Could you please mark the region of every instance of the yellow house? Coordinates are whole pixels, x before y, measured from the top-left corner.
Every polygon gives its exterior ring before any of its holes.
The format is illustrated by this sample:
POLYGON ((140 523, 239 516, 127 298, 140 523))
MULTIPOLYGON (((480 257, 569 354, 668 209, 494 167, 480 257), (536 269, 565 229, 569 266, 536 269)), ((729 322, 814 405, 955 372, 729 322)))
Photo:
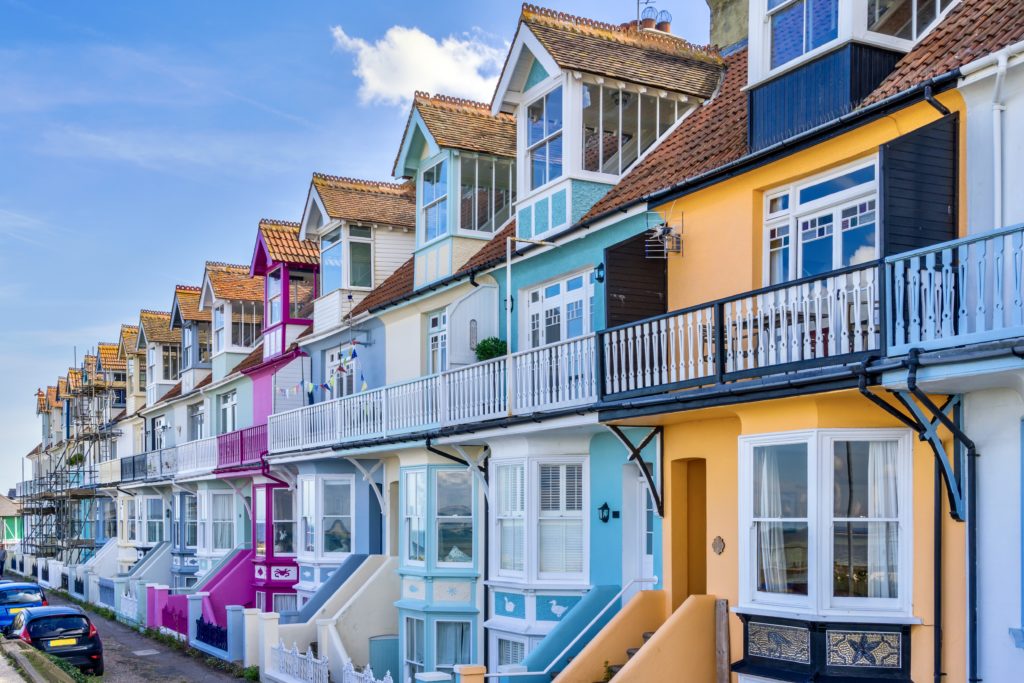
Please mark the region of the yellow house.
POLYGON ((1015 10, 1000 0, 963 0, 922 21, 906 48, 875 41, 840 22, 834 39, 779 64, 784 39, 758 2, 750 5, 749 42, 723 51, 728 69, 718 92, 600 202, 589 215, 592 220, 644 203, 663 218, 662 234, 682 243, 668 258, 668 314, 601 332, 604 423, 662 428, 660 495, 664 502, 664 588, 632 599, 557 681, 594 681, 608 674, 626 681, 807 681, 972 679, 974 672, 971 571, 965 572, 969 548, 963 453, 973 450, 960 428, 958 397, 925 395, 916 384, 917 354, 905 348, 951 322, 932 318, 934 284, 960 266, 951 258, 912 255, 967 234, 966 106, 956 86, 961 64, 1021 39, 1020 34, 991 38, 1015 10), (848 83, 875 78, 869 91, 858 93, 848 83), (907 377, 878 387, 885 371, 907 377), (831 104, 821 90, 842 91, 831 104))

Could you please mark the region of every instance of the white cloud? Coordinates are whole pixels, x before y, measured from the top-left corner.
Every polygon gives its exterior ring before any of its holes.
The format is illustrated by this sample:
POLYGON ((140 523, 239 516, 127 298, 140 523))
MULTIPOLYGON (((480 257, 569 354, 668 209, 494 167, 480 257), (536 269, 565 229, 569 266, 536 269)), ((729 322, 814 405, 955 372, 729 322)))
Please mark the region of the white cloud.
POLYGON ((354 55, 356 64, 354 73, 361 81, 359 96, 362 103, 404 104, 410 101, 415 90, 421 90, 489 102, 506 50, 488 44, 477 34, 460 37, 451 36, 438 40, 415 27, 391 26, 381 39, 371 43, 361 38, 349 36, 339 25, 331 29, 337 48, 354 55))

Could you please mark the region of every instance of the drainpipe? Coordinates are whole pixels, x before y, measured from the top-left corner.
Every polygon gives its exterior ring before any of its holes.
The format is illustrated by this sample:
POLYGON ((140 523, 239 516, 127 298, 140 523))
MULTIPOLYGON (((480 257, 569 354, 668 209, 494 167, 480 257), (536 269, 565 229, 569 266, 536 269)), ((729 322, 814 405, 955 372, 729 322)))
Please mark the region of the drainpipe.
POLYGON ((933 640, 933 675, 935 683, 941 683, 944 674, 942 670, 942 631, 943 627, 942 610, 942 539, 942 485, 939 462, 935 461, 934 466, 934 489, 933 542, 933 601, 934 617, 933 640))

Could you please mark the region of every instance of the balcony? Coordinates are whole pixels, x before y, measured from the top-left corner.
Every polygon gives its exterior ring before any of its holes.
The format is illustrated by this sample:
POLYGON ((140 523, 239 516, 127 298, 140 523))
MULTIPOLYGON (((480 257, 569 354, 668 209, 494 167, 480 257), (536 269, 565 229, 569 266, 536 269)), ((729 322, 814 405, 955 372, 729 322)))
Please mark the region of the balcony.
POLYGON ((597 398, 595 336, 590 335, 495 359, 274 415, 269 420, 269 446, 272 453, 376 439, 400 437, 420 432, 519 415, 556 411, 592 404, 597 398))
POLYGON ((148 453, 143 453, 132 456, 126 456, 120 459, 121 473, 121 482, 144 481, 148 470, 148 453))
POLYGON ((267 425, 259 425, 234 431, 217 437, 217 469, 229 469, 247 467, 259 467, 267 451, 267 425))
POLYGON ((146 481, 158 481, 170 478, 174 476, 176 469, 176 449, 172 447, 154 450, 146 453, 146 472, 145 477, 146 481))
POLYGON ((185 443, 176 447, 176 477, 190 477, 208 474, 217 467, 218 450, 217 445, 218 437, 210 437, 185 443))
POLYGON ((99 467, 98 484, 104 485, 117 483, 120 479, 120 461, 116 459, 100 462, 99 467))

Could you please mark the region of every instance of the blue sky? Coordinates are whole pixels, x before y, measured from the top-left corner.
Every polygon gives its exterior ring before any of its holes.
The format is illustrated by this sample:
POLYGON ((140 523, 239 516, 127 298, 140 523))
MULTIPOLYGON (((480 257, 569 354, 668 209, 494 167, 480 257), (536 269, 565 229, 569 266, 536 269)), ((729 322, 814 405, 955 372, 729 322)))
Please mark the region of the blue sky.
MULTIPOLYGON (((488 100, 520 10, 519 2, 187 2, 93 2, 0 0, 0 266, 5 276, 0 282, 0 387, 0 491, 20 479, 20 458, 40 440, 33 393, 64 373, 74 358, 101 341, 115 341, 120 323, 136 323, 139 308, 169 309, 174 284, 199 284, 205 259, 248 263, 259 217, 298 220, 312 171, 375 179, 388 178, 414 89, 488 100)), ((696 42, 708 41, 708 12, 704 0, 668 0, 657 4, 674 14, 673 32, 696 42)), ((636 15, 630 0, 560 0, 542 4, 600 20, 619 22, 636 15)))

